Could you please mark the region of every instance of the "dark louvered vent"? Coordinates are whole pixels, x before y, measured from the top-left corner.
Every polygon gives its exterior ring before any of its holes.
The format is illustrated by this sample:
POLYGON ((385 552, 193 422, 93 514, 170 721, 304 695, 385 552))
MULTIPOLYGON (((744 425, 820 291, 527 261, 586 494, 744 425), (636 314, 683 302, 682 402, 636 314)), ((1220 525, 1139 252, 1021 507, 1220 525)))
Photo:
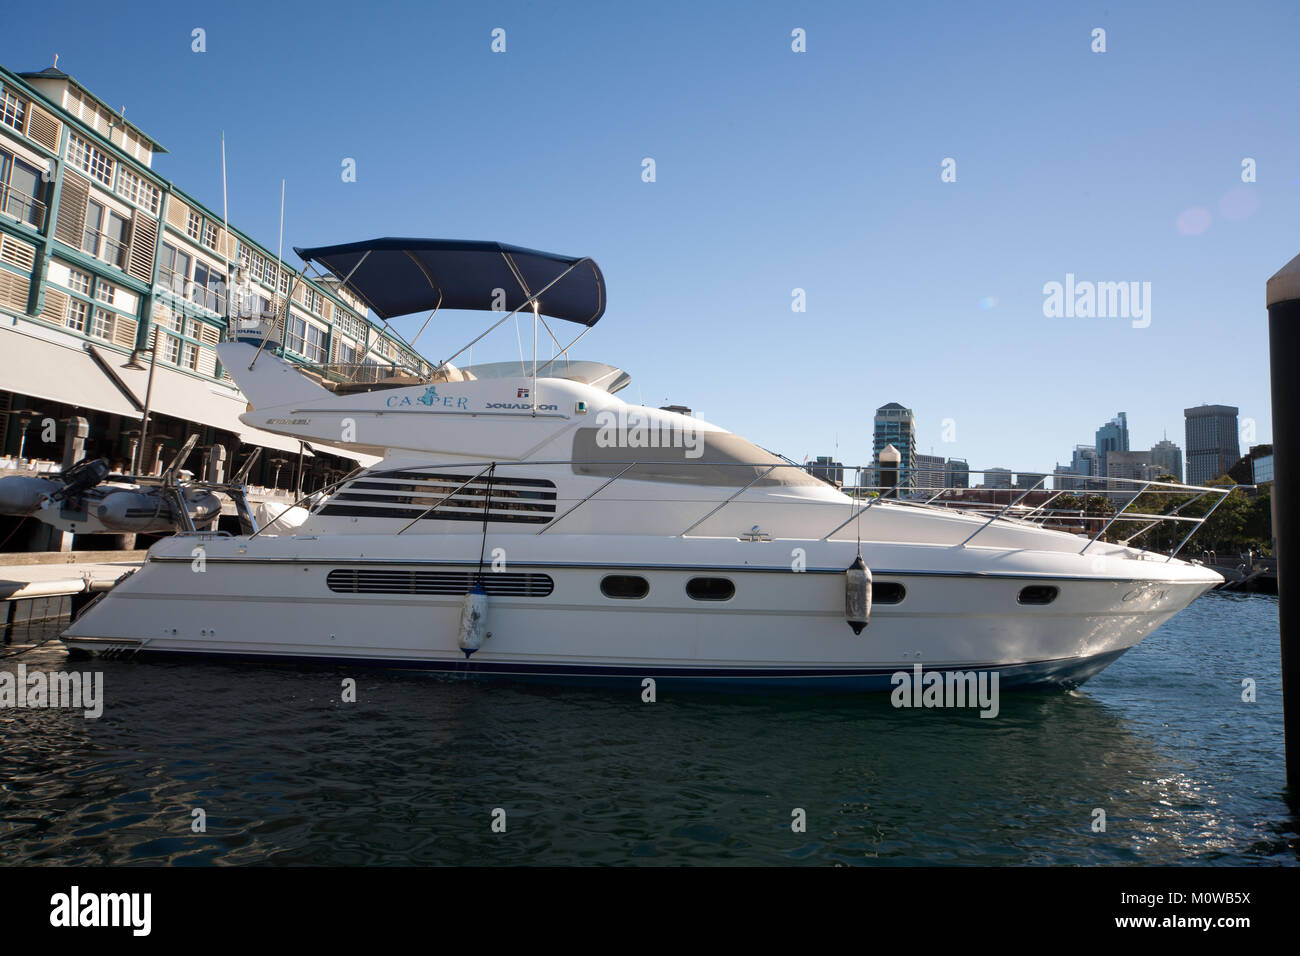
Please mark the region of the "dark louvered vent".
POLYGON ((489 481, 488 477, 411 471, 368 472, 346 485, 325 504, 318 514, 326 516, 384 518, 408 521, 422 517, 426 520, 483 521, 486 507, 488 521, 494 523, 545 523, 551 521, 556 509, 555 483, 550 480, 497 476, 489 481))
MULTIPOLYGON (((477 572, 388 569, 334 569, 327 574, 327 585, 333 591, 339 593, 376 594, 407 594, 459 596, 468 593, 478 577, 477 572)), ((553 592, 553 579, 545 574, 488 571, 482 575, 483 587, 489 596, 518 597, 548 597, 553 592)))

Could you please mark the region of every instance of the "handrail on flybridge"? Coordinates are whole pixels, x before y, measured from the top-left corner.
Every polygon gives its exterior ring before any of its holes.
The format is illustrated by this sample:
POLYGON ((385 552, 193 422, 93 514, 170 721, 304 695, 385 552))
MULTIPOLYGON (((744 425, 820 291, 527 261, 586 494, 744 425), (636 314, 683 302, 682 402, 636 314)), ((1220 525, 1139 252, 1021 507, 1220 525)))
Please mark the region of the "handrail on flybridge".
MULTIPOLYGON (((849 515, 818 538, 826 541, 875 506, 904 507, 976 516, 987 519, 956 547, 966 547, 997 521, 1041 527, 1056 526, 1060 530, 1085 530, 1089 520, 1101 525, 1079 550, 1083 555, 1119 522, 1142 522, 1145 526, 1119 543, 1126 545, 1162 523, 1191 526, 1167 557, 1170 562, 1233 490, 1254 490, 1254 485, 1200 486, 1157 480, 1055 475, 1051 477, 1084 483, 1084 488, 1045 489, 1043 475, 1031 487, 1018 489, 956 488, 909 490, 890 485, 851 485, 842 489, 853 500, 849 515), (1176 506, 1161 514, 1130 510, 1145 495, 1181 496, 1176 506), (1111 514, 1087 514, 1087 505, 1094 499, 1124 500, 1111 514), (1048 507, 1066 495, 1083 496, 1085 508, 1060 509, 1048 507), (1210 495, 1215 500, 1202 516, 1180 514, 1186 507, 1210 495), (1006 490, 1009 502, 963 500, 964 495, 986 494, 1006 490), (1035 491, 1048 496, 1036 505, 1021 504, 1035 491)), ((535 533, 543 534, 618 481, 636 481, 636 467, 644 465, 743 469, 741 478, 727 496, 708 500, 708 509, 674 536, 681 537, 740 498, 743 493, 778 469, 809 470, 809 466, 783 460, 755 462, 717 461, 698 459, 640 461, 630 457, 624 460, 582 460, 574 459, 406 464, 402 472, 478 469, 473 478, 455 477, 460 485, 402 528, 404 532, 420 519, 430 515, 493 468, 508 475, 511 468, 535 469, 539 466, 599 465, 619 470, 535 533)), ((857 478, 874 470, 872 466, 843 467, 857 478)), ((356 477, 356 473, 330 487, 337 487, 356 477)), ((986 475, 991 473, 967 469, 966 474, 986 475)), ((382 468, 363 472, 372 476, 382 468)), ((914 474, 923 474, 926 469, 914 469, 914 474)), ((318 509, 329 501, 322 497, 318 509)))

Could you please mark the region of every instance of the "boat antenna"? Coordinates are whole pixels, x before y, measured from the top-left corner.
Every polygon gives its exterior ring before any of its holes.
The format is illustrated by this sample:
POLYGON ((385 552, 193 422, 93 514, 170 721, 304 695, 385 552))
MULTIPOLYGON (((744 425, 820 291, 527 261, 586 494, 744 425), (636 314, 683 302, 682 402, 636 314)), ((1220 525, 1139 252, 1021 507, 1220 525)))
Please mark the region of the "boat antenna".
POLYGON ((275 285, 274 298, 278 298, 280 286, 279 282, 282 265, 283 229, 284 221, 285 195, 285 186, 286 180, 282 178, 281 200, 280 207, 279 239, 277 250, 277 267, 275 275, 275 285))
POLYGON ((227 180, 225 138, 223 128, 221 135, 222 184, 223 200, 223 226, 225 234, 223 246, 224 256, 224 268, 227 329, 229 329, 230 322, 232 315, 230 263, 230 239, 227 196, 227 180))

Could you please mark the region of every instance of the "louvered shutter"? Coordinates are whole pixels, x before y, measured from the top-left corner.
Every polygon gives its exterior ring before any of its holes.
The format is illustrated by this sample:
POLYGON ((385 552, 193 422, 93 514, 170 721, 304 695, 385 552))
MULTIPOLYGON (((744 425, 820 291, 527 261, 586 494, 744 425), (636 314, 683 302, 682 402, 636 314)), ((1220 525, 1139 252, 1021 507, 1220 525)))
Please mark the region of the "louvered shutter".
POLYGON ((82 244, 90 187, 88 181, 74 174, 65 173, 63 181, 55 227, 55 239, 75 249, 80 249, 82 244))
POLYGON ((36 104, 29 104, 28 137, 53 152, 57 152, 62 129, 62 123, 52 115, 36 104))
POLYGON ((158 222, 136 209, 133 213, 130 246, 126 272, 135 278, 147 283, 153 283, 154 260, 157 243, 158 222))

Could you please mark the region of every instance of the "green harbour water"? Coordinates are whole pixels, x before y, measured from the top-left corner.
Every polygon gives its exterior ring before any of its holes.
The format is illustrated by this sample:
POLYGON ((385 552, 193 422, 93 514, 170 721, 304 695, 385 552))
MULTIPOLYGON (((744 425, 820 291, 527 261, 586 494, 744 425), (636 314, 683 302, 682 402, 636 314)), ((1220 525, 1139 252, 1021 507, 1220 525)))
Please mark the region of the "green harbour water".
POLYGON ((0 864, 365 865, 974 865, 1295 865, 1300 859, 1300 819, 1285 805, 1276 597, 1210 593, 1077 691, 1003 693, 997 718, 981 719, 976 710, 895 710, 886 695, 837 697, 660 692, 654 704, 629 691, 452 681, 409 672, 225 662, 70 661, 57 641, 0 661, 0 668, 103 669, 106 706, 98 721, 68 710, 0 709, 0 864), (357 680, 356 703, 341 700, 344 677, 357 680), (1255 680, 1257 700, 1241 700, 1245 678, 1255 680), (192 832, 195 808, 206 816, 206 832, 192 832), (804 833, 791 830, 798 809, 807 817, 804 833), (1105 811, 1106 831, 1094 831, 1097 809, 1105 811))

